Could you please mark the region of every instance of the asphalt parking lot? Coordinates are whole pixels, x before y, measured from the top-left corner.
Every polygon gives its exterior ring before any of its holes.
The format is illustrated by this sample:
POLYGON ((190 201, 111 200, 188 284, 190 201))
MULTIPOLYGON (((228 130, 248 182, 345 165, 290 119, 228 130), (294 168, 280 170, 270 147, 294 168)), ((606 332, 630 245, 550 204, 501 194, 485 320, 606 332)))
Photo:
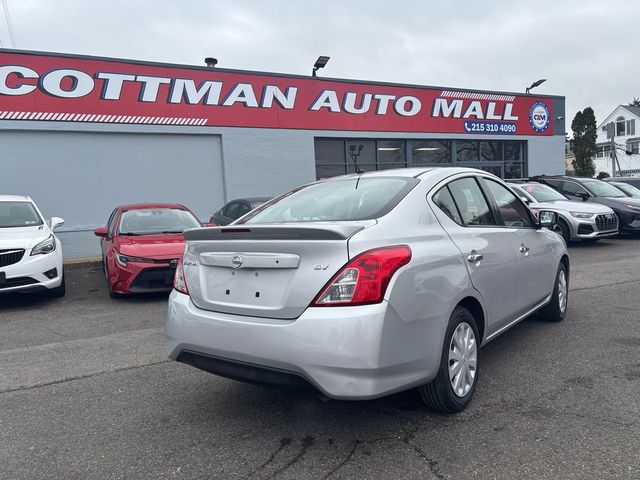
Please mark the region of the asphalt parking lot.
POLYGON ((484 348, 480 382, 472 405, 458 416, 443 416, 425 410, 413 390, 370 402, 327 401, 312 391, 283 390, 228 381, 165 359, 162 331, 167 295, 110 300, 99 266, 77 265, 67 269, 67 297, 60 299, 21 295, 0 297, 0 465, 1 479, 171 479, 470 478, 493 479, 640 478, 640 316, 637 309, 640 290, 640 238, 624 238, 570 247, 572 265, 569 316, 561 324, 549 324, 533 318, 525 321, 484 348))

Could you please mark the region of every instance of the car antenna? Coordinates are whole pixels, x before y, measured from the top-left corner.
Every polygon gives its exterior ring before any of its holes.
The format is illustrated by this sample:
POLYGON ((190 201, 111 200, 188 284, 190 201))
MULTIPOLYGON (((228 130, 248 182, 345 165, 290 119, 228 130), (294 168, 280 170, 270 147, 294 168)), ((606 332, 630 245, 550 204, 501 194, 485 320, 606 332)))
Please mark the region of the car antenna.
POLYGON ((350 145, 349 148, 349 152, 354 164, 356 174, 360 174, 364 173, 364 170, 363 170, 359 167, 357 163, 357 159, 360 155, 364 147, 363 143, 358 145, 350 145))

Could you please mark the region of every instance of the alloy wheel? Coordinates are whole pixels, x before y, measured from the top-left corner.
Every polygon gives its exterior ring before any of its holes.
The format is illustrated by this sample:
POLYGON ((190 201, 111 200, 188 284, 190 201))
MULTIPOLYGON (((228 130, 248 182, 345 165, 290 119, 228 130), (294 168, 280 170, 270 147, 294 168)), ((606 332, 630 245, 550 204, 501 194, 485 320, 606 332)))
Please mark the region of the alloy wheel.
POLYGON ((567 292, 568 288, 567 287, 567 279, 566 274, 564 270, 560 270, 558 277, 558 299, 560 312, 564 314, 565 310, 566 310, 568 297, 567 292))
POLYGON ((477 364, 477 344, 475 335, 471 326, 465 322, 461 322, 456 328, 451 338, 449 349, 448 364, 450 384, 456 396, 463 397, 467 395, 471 389, 475 380, 477 364))

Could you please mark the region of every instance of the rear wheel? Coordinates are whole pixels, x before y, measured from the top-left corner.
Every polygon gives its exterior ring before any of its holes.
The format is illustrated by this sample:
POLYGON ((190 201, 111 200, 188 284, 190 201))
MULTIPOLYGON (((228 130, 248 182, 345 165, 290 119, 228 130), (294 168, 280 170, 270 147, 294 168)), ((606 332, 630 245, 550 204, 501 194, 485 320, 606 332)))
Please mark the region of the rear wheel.
POLYGON ((436 378, 431 383, 422 386, 418 389, 423 401, 429 408, 446 413, 455 413, 464 409, 470 402, 474 394, 477 382, 479 370, 479 345, 480 339, 474 316, 465 308, 458 305, 451 315, 444 342, 440 365, 436 378))
POLYGON ((543 319, 554 322, 559 322, 563 320, 566 314, 568 304, 569 284, 569 278, 565 264, 561 262, 558 268, 552 297, 549 303, 540 310, 540 315, 543 319))

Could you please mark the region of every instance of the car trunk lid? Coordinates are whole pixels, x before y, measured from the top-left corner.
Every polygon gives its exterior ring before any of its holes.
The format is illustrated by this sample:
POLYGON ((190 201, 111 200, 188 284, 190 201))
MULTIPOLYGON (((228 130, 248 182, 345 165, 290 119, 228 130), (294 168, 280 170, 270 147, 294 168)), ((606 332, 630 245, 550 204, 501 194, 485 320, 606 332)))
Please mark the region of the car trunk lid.
POLYGON ((351 236, 376 221, 369 221, 283 225, 245 225, 191 230, 184 233, 187 243, 184 258, 185 277, 193 303, 199 308, 231 314, 282 319, 294 319, 301 315, 321 289, 348 260, 348 241, 351 236))

